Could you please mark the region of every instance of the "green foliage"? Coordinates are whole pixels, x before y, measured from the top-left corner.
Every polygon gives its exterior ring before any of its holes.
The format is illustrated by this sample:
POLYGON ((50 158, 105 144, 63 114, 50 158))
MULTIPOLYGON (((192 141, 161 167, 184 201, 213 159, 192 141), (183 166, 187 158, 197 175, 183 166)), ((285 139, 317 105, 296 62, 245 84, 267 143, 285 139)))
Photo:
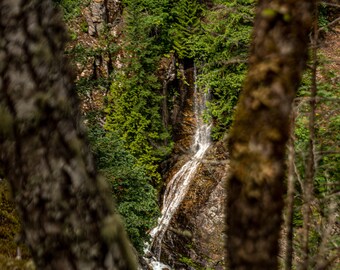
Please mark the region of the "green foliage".
POLYGON ((34 266, 28 267, 28 265, 32 265, 32 262, 28 263, 28 259, 31 258, 27 248, 23 245, 19 245, 22 252, 22 256, 23 260, 20 262, 15 262, 14 258, 15 258, 18 245, 15 240, 19 233, 21 228, 20 223, 14 204, 11 199, 10 189, 8 183, 4 180, 0 180, 0 255, 0 269, 16 269, 13 267, 21 267, 17 269, 32 269, 34 266))
MULTIPOLYGON (((340 176, 340 169, 337 165, 339 161, 340 155, 337 143, 339 140, 340 118, 337 112, 338 108, 338 102, 340 95, 340 83, 334 80, 337 74, 326 66, 327 62, 324 56, 319 53, 320 64, 319 68, 322 79, 317 80, 318 98, 315 117, 316 124, 315 125, 315 150, 317 155, 315 187, 314 194, 324 196, 324 191, 331 192, 329 183, 335 183, 340 176)), ((303 179, 305 175, 305 171, 308 145, 309 139, 309 113, 310 109, 308 99, 310 94, 311 82, 311 72, 307 70, 304 75, 298 94, 300 99, 299 112, 296 122, 295 135, 296 136, 295 149, 297 157, 297 167, 301 178, 303 179)))
POLYGON ((108 102, 107 113, 106 129, 110 131, 115 131, 123 139, 125 147, 138 159, 138 164, 142 165, 147 168, 147 172, 153 179, 153 181, 159 181, 160 177, 157 168, 158 162, 162 160, 171 150, 171 146, 164 144, 169 138, 169 132, 164 128, 161 117, 160 108, 162 97, 159 92, 161 85, 156 73, 161 57, 165 51, 165 46, 162 42, 167 18, 166 10, 169 3, 165 0, 152 1, 125 0, 126 12, 125 16, 126 24, 124 34, 125 38, 122 45, 125 57, 121 59, 123 66, 121 69, 115 71, 108 102))
POLYGON ((182 257, 178 260, 181 262, 192 268, 196 269, 200 269, 198 267, 200 266, 191 259, 191 258, 186 257, 182 257))
POLYGON ((63 12, 64 18, 67 22, 68 21, 72 19, 81 15, 81 7, 88 1, 74 0, 53 0, 53 2, 60 6, 63 12))
POLYGON ((174 22, 171 24, 171 28, 169 32, 173 43, 173 47, 175 51, 180 59, 189 58, 194 58, 195 54, 195 45, 199 37, 198 36, 202 30, 201 27, 200 14, 203 10, 200 4, 195 0, 180 0, 175 3, 173 8, 171 12, 172 14, 172 18, 174 22))
POLYGON ((250 42, 250 35, 253 23, 254 1, 248 0, 239 1, 215 1, 215 4, 219 4, 217 9, 206 11, 203 27, 205 34, 200 36, 195 49, 200 57, 195 61, 201 66, 197 84, 211 93, 211 100, 208 106, 208 110, 213 120, 214 124, 211 136, 215 139, 220 139, 231 124, 234 110, 245 78, 248 49, 250 42))
MULTIPOLYGON (((84 103, 83 112, 89 131, 89 137, 95 156, 98 169, 108 181, 112 191, 112 195, 116 202, 118 211, 122 216, 129 236, 134 246, 141 252, 144 243, 148 237, 147 231, 154 226, 159 213, 156 191, 150 184, 152 177, 159 179, 159 175, 156 170, 159 159, 168 150, 163 148, 162 143, 163 137, 169 136, 162 126, 160 119, 159 108, 161 98, 157 92, 159 88, 159 83, 155 74, 160 56, 158 55, 163 47, 160 43, 163 20, 159 5, 162 1, 149 1, 149 6, 142 5, 141 1, 126 1, 124 5, 132 5, 125 8, 129 11, 125 15, 126 21, 123 44, 118 45, 116 38, 111 35, 105 26, 101 34, 97 39, 98 46, 92 47, 79 43, 73 46, 66 52, 73 62, 87 70, 93 62, 93 70, 86 76, 82 76, 76 83, 76 91, 84 103), (127 56, 119 59, 124 64, 122 69, 113 70, 112 74, 103 74, 95 64, 96 59, 110 59, 114 63, 123 49, 127 56), (107 113, 106 131, 97 124, 105 117, 104 109, 107 113), (85 101, 90 98, 94 100, 91 104, 85 101), (106 98, 106 94, 110 89, 114 89, 106 98), (125 123, 125 116, 130 120, 125 123), (150 144, 155 142, 156 148, 150 144), (145 15, 154 13, 151 17, 145 15), (147 9, 141 10, 142 6, 147 9)), ((59 1, 63 8, 70 11, 70 19, 74 19, 77 13, 73 6, 80 9, 80 3, 64 1, 59 1)), ((87 24, 80 23, 81 31, 86 31, 87 24)), ((70 26, 75 24, 70 21, 66 21, 70 26)), ((77 33, 81 33, 77 28, 77 33)))
POLYGON ((0 238, 2 243, 0 246, 0 253, 8 256, 15 257, 16 245, 14 239, 15 235, 19 232, 20 224, 17 216, 15 212, 14 204, 10 200, 9 188, 7 184, 3 179, 0 182, 0 238))
MULTIPOLYGON (((315 115, 315 137, 313 150, 315 157, 314 163, 315 171, 313 182, 314 189, 312 194, 313 200, 311 207, 311 213, 313 222, 310 226, 309 241, 311 262, 317 253, 323 237, 323 231, 328 221, 329 216, 335 214, 330 211, 330 204, 340 205, 340 201, 336 196, 340 189, 339 181, 340 177, 340 169, 339 165, 340 159, 339 139, 340 121, 339 112, 340 85, 339 81, 335 80, 336 76, 335 72, 327 65, 328 62, 322 54, 318 54, 319 61, 317 83, 317 99, 315 115)), ((302 186, 305 180, 308 160, 310 132, 309 127, 310 104, 309 102, 311 83, 311 71, 307 70, 304 75, 298 95, 298 107, 297 116, 295 124, 295 156, 296 176, 298 177, 296 203, 294 211, 294 224, 295 228, 301 228, 303 224, 302 206, 304 202, 302 186)), ((335 250, 340 241, 339 237, 335 236, 331 236, 331 240, 327 246, 329 255, 335 250)), ((299 251, 300 245, 297 238, 296 245, 296 250, 299 251)))
POLYGON ((113 132, 106 133, 100 128, 95 126, 90 129, 89 136, 95 156, 98 169, 105 177, 108 181, 112 190, 112 194, 117 204, 118 211, 122 216, 129 236, 136 249, 141 252, 143 247, 143 243, 147 240, 148 236, 147 231, 151 229, 155 225, 159 212, 157 201, 156 190, 150 184, 150 177, 146 175, 146 169, 140 165, 137 164, 137 160, 125 149, 123 144, 119 137, 113 132))
POLYGON ((178 260, 191 268, 189 269, 204 270, 202 269, 207 270, 212 270, 212 268, 202 268, 199 264, 194 262, 191 258, 185 257, 184 256, 182 257, 178 260))
POLYGON ((328 30, 327 27, 330 21, 329 20, 329 11, 330 9, 326 3, 320 3, 319 6, 318 15, 318 19, 319 27, 323 28, 327 28, 325 29, 328 30))

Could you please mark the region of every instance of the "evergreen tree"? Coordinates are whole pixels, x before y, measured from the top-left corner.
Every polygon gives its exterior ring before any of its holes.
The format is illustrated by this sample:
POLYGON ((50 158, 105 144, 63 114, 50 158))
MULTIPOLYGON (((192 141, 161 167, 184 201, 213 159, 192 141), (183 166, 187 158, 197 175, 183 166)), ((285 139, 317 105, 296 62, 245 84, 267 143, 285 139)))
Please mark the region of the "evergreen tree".
POLYGON ((124 56, 122 60, 122 68, 115 71, 113 75, 114 79, 108 101, 106 129, 110 131, 116 131, 123 140, 128 150, 138 159, 138 163, 144 165, 147 169, 148 174, 152 176, 154 180, 159 180, 160 176, 157 172, 157 163, 161 160, 169 153, 170 147, 163 142, 169 138, 169 132, 164 128, 161 117, 160 108, 162 97, 159 91, 161 85, 156 74, 159 62, 164 51, 164 43, 162 43, 162 37, 164 34, 168 14, 165 12, 168 8, 168 4, 167 0, 150 1, 130 0, 125 0, 125 16, 126 24, 124 33, 125 37, 122 46, 124 56))
POLYGON ((214 124, 212 131, 212 137, 219 140, 225 133, 231 125, 234 111, 246 72, 251 30, 253 26, 254 0, 234 0, 232 1, 218 0, 214 1, 217 8, 205 11, 204 35, 201 35, 196 45, 196 49, 198 57, 197 62, 201 66, 198 78, 198 85, 202 88, 209 90, 211 94, 211 100, 208 105, 208 111, 213 120, 214 124))
POLYGON ((172 39, 173 44, 173 48, 177 54, 180 59, 189 58, 193 58, 195 55, 195 43, 197 42, 198 34, 200 33, 201 29, 200 15, 202 11, 201 5, 195 0, 178 0, 174 5, 171 11, 172 15, 173 22, 171 26, 170 34, 172 39))
POLYGON ((157 203, 156 191, 150 183, 150 176, 147 175, 145 168, 137 164, 137 159, 125 149, 122 140, 113 132, 106 132, 98 126, 93 125, 89 131, 89 135, 97 166, 99 170, 107 180, 111 188, 113 199, 115 200, 119 214, 123 217, 124 224, 130 239, 135 248, 141 253, 143 252, 144 243, 147 241, 149 236, 147 232, 156 225, 156 221, 159 214, 159 209, 157 203))
MULTIPOLYGON (((114 131, 104 130, 100 123, 105 116, 104 110, 107 100, 93 104, 88 101, 84 101, 86 109, 82 109, 88 130, 91 147, 94 154, 97 168, 108 182, 112 193, 112 199, 116 204, 118 212, 122 216, 126 230, 131 241, 138 252, 142 253, 143 246, 148 237, 147 233, 155 224, 159 211, 156 190, 150 184, 151 178, 146 172, 145 164, 138 163, 136 159, 126 148, 121 137, 114 131)), ((116 62, 119 49, 126 50, 118 47, 117 38, 111 35, 106 20, 103 20, 103 28, 96 38, 98 45, 95 47, 86 47, 86 45, 78 42, 67 53, 70 58, 75 64, 80 65, 85 69, 93 61, 92 72, 88 76, 84 76, 76 81, 76 89, 78 94, 82 100, 87 100, 96 89, 98 96, 105 100, 105 91, 110 87, 111 81, 115 74, 110 74, 111 69, 107 66, 107 73, 99 69, 103 66, 111 64, 111 62, 96 65, 96 59, 116 62)), ((63 1, 57 1, 64 12, 64 17, 70 25, 75 26, 78 22, 75 18, 84 3, 81 4, 77 1, 61 0, 63 1)), ((134 32, 128 34, 135 35, 139 35, 140 27, 134 32)), ((138 40, 140 36, 134 36, 132 40, 138 40)), ((106 5, 103 1, 101 5, 106 5)), ((157 19, 155 17, 154 26, 157 19)), ((136 30, 132 26, 131 30, 136 30)))

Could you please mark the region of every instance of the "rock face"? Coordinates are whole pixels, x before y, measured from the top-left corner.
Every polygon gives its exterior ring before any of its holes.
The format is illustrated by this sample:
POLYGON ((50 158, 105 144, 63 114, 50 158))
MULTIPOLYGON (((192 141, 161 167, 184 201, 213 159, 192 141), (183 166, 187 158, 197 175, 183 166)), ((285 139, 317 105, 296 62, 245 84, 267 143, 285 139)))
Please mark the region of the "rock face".
MULTIPOLYGON (((228 169, 226 148, 223 142, 213 143, 207 152, 202 163, 198 168, 187 194, 173 218, 164 238, 162 249, 162 260, 173 266, 174 269, 222 269, 224 262, 223 234, 224 228, 223 220, 225 195, 224 188, 228 169)), ((169 182, 172 177, 191 156, 191 147, 196 127, 193 99, 194 95, 194 65, 193 60, 178 60, 173 55, 162 60, 157 75, 162 83, 162 94, 164 98, 162 105, 162 113, 164 125, 173 127, 175 146, 171 157, 161 168, 165 181, 169 182), (174 99, 168 102, 168 95, 173 95, 174 99)), ((120 0, 92 0, 89 6, 82 12, 88 26, 88 33, 78 33, 78 41, 86 47, 95 49, 102 47, 100 40, 106 38, 107 33, 102 31, 107 26, 112 42, 120 43, 120 34, 123 28, 122 5, 120 0)), ((103 77, 108 78, 112 68, 121 68, 120 55, 112 55, 103 48, 103 53, 99 55, 88 57, 86 62, 78 65, 78 73, 80 78, 86 77, 95 78, 103 77)), ((97 90, 95 88, 89 97, 93 99, 97 90)), ((85 104, 91 104, 88 100, 85 104)))
POLYGON ((173 129, 174 139, 175 143, 174 154, 184 154, 188 152, 190 148, 193 136, 194 136, 196 125, 195 125, 193 97, 194 93, 194 70, 193 61, 188 63, 179 63, 179 70, 180 78, 177 78, 177 83, 176 87, 179 94, 177 98, 174 103, 171 114, 171 122, 174 128, 173 129))
POLYGON ((225 189, 228 167, 227 158, 227 151, 223 142, 219 142, 214 144, 208 151, 205 159, 198 169, 185 198, 171 222, 163 241, 162 254, 162 259, 174 267, 174 269, 205 269, 209 268, 216 269, 223 269, 224 263, 224 221, 225 189))
POLYGON ((121 18, 122 8, 121 0, 94 0, 90 2, 89 7, 85 9, 84 13, 88 26, 88 32, 90 36, 99 36, 104 28, 105 24, 109 24, 109 28, 113 28, 119 23, 121 18))
MULTIPOLYGON (((172 219, 169 227, 163 239, 161 259, 169 264, 175 269, 223 269, 224 263, 224 218, 225 192, 224 188, 226 184, 228 165, 228 156, 225 142, 221 142, 213 143, 199 166, 191 183, 187 194, 172 219)), ((178 82, 178 87, 180 94, 172 112, 172 121, 174 126, 175 142, 175 146, 172 158, 166 176, 166 182, 169 182, 173 176, 192 156, 191 149, 192 142, 196 127, 193 109, 194 79, 193 67, 189 68, 180 72, 185 75, 185 83, 178 82)))
MULTIPOLYGON (((91 0, 88 5, 82 5, 81 15, 71 21, 68 25, 70 31, 76 35, 76 39, 69 42, 67 49, 75 54, 77 60, 71 59, 76 63, 75 68, 75 72, 77 76, 77 80, 91 81, 93 85, 81 93, 82 110, 85 115, 89 111, 96 109, 100 110, 103 106, 104 98, 109 91, 110 85, 110 76, 114 69, 118 69, 122 67, 121 58, 122 51, 113 52, 112 47, 121 42, 119 38, 123 29, 122 6, 121 0, 91 0), (104 80, 108 83, 103 84, 104 80)), ((101 121, 104 122, 103 118, 101 121)))

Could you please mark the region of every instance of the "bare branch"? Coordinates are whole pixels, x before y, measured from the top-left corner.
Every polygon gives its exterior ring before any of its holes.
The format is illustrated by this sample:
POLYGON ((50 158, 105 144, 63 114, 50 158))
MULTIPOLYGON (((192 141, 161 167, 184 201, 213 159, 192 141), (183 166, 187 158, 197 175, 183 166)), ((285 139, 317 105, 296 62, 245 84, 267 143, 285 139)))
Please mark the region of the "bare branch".
POLYGON ((340 21, 340 17, 337 18, 331 22, 326 25, 327 26, 322 27, 317 31, 319 32, 324 31, 329 27, 335 24, 340 21))
POLYGON ((334 7, 339 8, 340 8, 340 5, 332 3, 321 1, 320 4, 322 4, 334 7))

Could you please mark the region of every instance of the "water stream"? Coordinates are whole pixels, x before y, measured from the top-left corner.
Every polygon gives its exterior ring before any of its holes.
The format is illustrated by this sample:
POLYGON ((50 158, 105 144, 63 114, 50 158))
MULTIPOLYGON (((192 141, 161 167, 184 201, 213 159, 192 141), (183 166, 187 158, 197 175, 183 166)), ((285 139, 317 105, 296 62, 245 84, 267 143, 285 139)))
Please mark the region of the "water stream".
MULTIPOLYGON (((210 145, 210 136, 211 124, 205 123, 203 120, 203 113, 206 107, 206 103, 208 96, 206 93, 202 93, 195 84, 193 102, 194 100, 194 114, 196 122, 196 128, 191 147, 192 153, 190 160, 186 162, 172 178, 167 185, 163 199, 163 205, 161 213, 161 216, 158 221, 158 225, 150 231, 151 240, 150 249, 152 249, 154 256, 150 261, 150 263, 154 270, 165 269, 170 269, 169 267, 159 262, 161 253, 161 246, 164 235, 167 230, 171 220, 176 211, 186 195, 190 185, 191 181, 194 177, 203 157, 210 145)), ((193 72, 196 80, 196 68, 193 72)))

